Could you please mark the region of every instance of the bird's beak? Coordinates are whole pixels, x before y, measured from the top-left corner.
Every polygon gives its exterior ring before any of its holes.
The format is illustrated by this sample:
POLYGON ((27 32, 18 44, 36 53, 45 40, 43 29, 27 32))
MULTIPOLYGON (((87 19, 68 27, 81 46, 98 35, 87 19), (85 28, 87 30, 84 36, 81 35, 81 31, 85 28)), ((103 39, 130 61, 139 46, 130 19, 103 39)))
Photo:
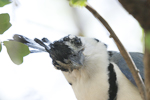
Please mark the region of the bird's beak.
POLYGON ((83 66, 84 62, 84 57, 85 59, 83 52, 83 50, 81 50, 77 53, 75 54, 77 55, 70 57, 70 62, 71 60, 72 66, 73 68, 77 68, 81 66, 83 66))

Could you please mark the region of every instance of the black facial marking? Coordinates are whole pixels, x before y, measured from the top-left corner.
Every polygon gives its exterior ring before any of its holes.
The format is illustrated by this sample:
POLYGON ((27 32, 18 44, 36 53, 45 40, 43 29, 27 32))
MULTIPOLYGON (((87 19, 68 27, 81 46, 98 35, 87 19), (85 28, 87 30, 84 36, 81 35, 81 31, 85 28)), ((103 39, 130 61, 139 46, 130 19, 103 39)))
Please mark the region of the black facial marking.
POLYGON ((79 47, 77 46, 82 46, 82 44, 81 40, 77 37, 76 37, 71 41, 75 46, 79 47))
POLYGON ((52 62, 54 66, 59 65, 54 59, 52 62))
POLYGON ((69 70, 62 67, 59 69, 62 71, 68 72, 69 70))
POLYGON ((61 64, 60 66, 55 60, 52 61, 53 65, 57 68, 56 69, 63 71, 68 72, 69 70, 62 67, 61 68, 61 64))
POLYGON ((97 40, 95 41, 100 42, 98 39, 94 38, 94 40, 97 40))
POLYGON ((74 55, 74 51, 67 45, 65 44, 68 42, 72 44, 70 45, 72 45, 78 48, 78 47, 82 46, 82 42, 81 42, 80 38, 76 37, 76 36, 72 38, 71 38, 68 36, 67 36, 62 39, 58 41, 56 41, 50 44, 50 50, 49 52, 50 56, 53 60, 53 65, 58 69, 64 71, 69 71, 69 69, 67 68, 65 68, 56 63, 56 61, 60 61, 62 63, 66 64, 70 64, 71 62, 69 60, 71 55, 72 56, 74 55))
POLYGON ((118 87, 117 82, 116 73, 115 73, 113 64, 110 63, 108 67, 109 75, 108 73, 109 79, 108 78, 109 83, 109 92, 108 90, 109 95, 109 99, 107 100, 116 100, 117 98, 118 87))
POLYGON ((62 62, 65 63, 64 60, 64 59, 68 59, 69 55, 70 55, 72 50, 66 45, 65 45, 63 41, 56 41, 52 44, 50 44, 51 49, 50 52, 50 56, 53 60, 57 60, 62 62))
POLYGON ((69 36, 67 36, 63 38, 63 41, 69 41, 70 40, 69 36))
POLYGON ((61 39, 60 41, 55 41, 55 42, 50 44, 50 48, 51 48, 50 52, 50 56, 53 60, 53 64, 56 68, 57 69, 63 71, 68 72, 69 70, 63 67, 56 62, 56 60, 61 61, 59 62, 65 63, 64 60, 64 59, 68 59, 69 55, 70 55, 72 50, 66 45, 64 43, 61 39))
POLYGON ((68 83, 71 85, 72 85, 72 83, 68 83))
POLYGON ((69 42, 73 45, 77 47, 82 46, 82 42, 81 42, 80 38, 79 38, 75 36, 75 37, 70 39, 69 36, 67 36, 62 39, 63 40, 55 41, 55 42, 50 44, 50 48, 51 48, 50 52, 50 56, 51 56, 53 60, 57 60, 62 62, 65 63, 67 62, 64 62, 64 59, 68 59, 71 54, 72 54, 73 50, 72 49, 68 47, 69 46, 65 44, 65 42, 69 42))
POLYGON ((82 46, 82 44, 81 39, 76 36, 74 38, 70 39, 69 36, 69 35, 65 37, 64 36, 63 41, 67 41, 73 44, 78 47, 78 46, 82 46))

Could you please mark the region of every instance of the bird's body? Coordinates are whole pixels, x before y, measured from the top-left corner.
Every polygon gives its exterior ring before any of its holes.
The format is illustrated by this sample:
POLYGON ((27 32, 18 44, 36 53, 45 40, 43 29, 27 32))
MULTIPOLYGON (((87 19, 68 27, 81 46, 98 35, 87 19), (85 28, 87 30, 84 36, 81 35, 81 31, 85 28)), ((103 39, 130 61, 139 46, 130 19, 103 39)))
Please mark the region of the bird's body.
MULTIPOLYGON (((95 73, 96 74, 91 76, 93 77, 87 77, 87 73, 83 70, 79 70, 81 71, 74 71, 71 73, 63 72, 67 80, 67 81, 72 82, 72 87, 77 98, 77 100, 111 100, 109 96, 108 89, 109 91, 109 85, 110 85, 106 79, 108 79, 108 74, 104 73, 95 73), (79 75, 81 76, 78 76, 79 75)), ((116 73, 120 73, 119 77, 117 74, 118 84, 118 91, 116 95, 116 98, 118 99, 112 99, 115 100, 142 100, 139 93, 137 89, 137 87, 133 86, 133 85, 122 73, 118 68, 117 66, 114 66, 116 73), (123 79, 125 80, 122 80, 123 79)), ((100 70, 101 69, 97 69, 97 72, 100 70)), ((107 70, 106 68, 105 72, 107 70)))
POLYGON ((118 93, 117 91, 116 96, 117 100, 142 100, 139 93, 137 89, 124 75, 120 70, 114 63, 109 61, 109 56, 106 47, 103 43, 95 41, 94 39, 88 38, 87 39, 83 38, 85 41, 86 39, 84 47, 88 49, 85 49, 83 52, 84 56, 85 54, 85 59, 83 67, 77 70, 73 70, 71 73, 67 72, 63 72, 63 73, 66 78, 68 82, 72 84, 72 87, 76 96, 78 100, 111 100, 108 93, 110 85, 112 85, 108 83, 109 76, 108 74, 109 72, 108 67, 110 63, 112 63, 114 67, 114 72, 116 73, 117 81, 116 79, 116 84, 118 88, 118 93))
MULTIPOLYGON (((134 84, 132 78, 129 77, 128 72, 129 74, 128 69, 125 69, 125 71, 120 71, 124 68, 124 65, 120 66, 118 66, 120 62, 117 62, 123 57, 117 56, 121 58, 117 60, 116 61, 117 57, 116 54, 112 52, 111 51, 111 55, 107 50, 107 48, 105 44, 101 42, 96 39, 90 38, 81 37, 73 36, 67 36, 62 39, 53 43, 50 43, 48 46, 44 45, 44 41, 34 41, 36 42, 45 48, 45 51, 49 53, 53 61, 53 65, 58 69, 62 71, 69 84, 71 85, 76 96, 77 100, 142 100, 139 93, 137 88, 134 84)), ((21 39, 25 39, 24 37, 20 38, 18 35, 17 37, 21 39)), ((125 65, 126 68, 128 66, 126 65, 125 65)), ((122 61, 123 63, 126 61, 122 61)))

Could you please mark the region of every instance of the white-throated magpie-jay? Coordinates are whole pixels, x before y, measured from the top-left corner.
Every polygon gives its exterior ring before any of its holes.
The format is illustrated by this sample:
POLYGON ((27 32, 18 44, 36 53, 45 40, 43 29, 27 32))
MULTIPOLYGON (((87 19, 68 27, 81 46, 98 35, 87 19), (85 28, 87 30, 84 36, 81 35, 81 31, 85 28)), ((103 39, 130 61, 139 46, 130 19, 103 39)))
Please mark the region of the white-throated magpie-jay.
MULTIPOLYGON (((52 62, 56 69, 61 70, 67 80, 72 87, 77 99, 80 100, 142 100, 139 93, 134 80, 128 68, 126 63, 120 53, 113 51, 107 51, 107 46, 103 43, 98 40, 99 39, 81 37, 70 35, 67 36, 59 40, 52 43, 46 38, 44 38, 40 40, 36 38, 33 40, 30 39, 21 35, 20 35, 15 34, 13 38, 16 42, 17 41, 21 42, 25 44, 29 47, 33 48, 36 50, 31 50, 31 52, 39 52, 41 51, 48 52, 51 58, 52 58, 52 62)), ((143 54, 139 53, 131 52, 131 56, 139 69, 142 77, 144 80, 143 73, 143 54)))

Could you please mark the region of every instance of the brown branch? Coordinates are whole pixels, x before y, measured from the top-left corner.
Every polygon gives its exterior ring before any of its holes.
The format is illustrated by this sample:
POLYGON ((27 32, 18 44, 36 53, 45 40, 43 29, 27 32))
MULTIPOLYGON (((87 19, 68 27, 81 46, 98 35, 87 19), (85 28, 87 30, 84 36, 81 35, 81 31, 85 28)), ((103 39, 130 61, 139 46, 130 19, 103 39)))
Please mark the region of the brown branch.
POLYGON ((111 36, 114 40, 120 52, 124 58, 127 64, 128 65, 131 72, 134 78, 137 85, 142 98, 144 99, 142 100, 145 100, 145 87, 141 77, 138 70, 133 61, 131 57, 122 44, 114 32, 109 25, 100 15, 97 11, 87 4, 86 7, 98 20, 102 23, 109 32, 110 34, 110 38, 111 36))

